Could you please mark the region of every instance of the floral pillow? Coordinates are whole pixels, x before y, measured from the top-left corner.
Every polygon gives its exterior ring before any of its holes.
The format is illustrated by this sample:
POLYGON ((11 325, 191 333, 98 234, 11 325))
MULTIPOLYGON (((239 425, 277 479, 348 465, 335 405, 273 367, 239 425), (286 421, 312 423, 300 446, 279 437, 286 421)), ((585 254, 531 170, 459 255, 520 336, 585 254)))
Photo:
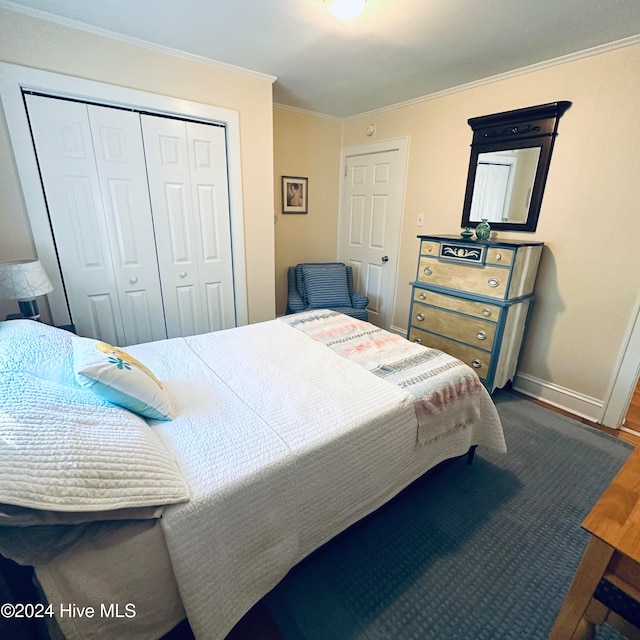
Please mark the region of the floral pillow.
POLYGON ((80 385, 90 390, 101 398, 148 418, 170 421, 173 417, 173 408, 169 397, 162 384, 149 368, 122 349, 101 341, 85 338, 75 337, 73 346, 75 378, 80 385))

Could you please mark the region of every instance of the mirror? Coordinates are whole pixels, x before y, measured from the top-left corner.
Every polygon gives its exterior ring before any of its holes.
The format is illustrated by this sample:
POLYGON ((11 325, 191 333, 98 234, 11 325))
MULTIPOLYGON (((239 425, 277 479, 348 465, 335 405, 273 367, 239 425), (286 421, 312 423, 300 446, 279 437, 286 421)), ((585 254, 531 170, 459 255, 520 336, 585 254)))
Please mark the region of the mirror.
POLYGON ((572 104, 567 101, 562 101, 469 119, 468 122, 473 131, 470 160, 462 219, 462 226, 475 227, 484 217, 494 230, 535 231, 537 223, 559 119, 572 104))

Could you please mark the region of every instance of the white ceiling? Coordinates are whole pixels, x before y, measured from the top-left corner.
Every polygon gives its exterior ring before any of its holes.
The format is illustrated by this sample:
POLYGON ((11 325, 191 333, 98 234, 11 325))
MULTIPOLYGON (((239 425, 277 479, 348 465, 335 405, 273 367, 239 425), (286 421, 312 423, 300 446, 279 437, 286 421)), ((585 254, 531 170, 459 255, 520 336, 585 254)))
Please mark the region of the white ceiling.
POLYGON ((318 0, 0 0, 1 6, 93 30, 100 29, 182 52, 278 77, 274 85, 274 102, 341 118, 370 111, 629 38, 640 43, 640 0, 368 0, 362 15, 348 23, 332 17, 318 0))

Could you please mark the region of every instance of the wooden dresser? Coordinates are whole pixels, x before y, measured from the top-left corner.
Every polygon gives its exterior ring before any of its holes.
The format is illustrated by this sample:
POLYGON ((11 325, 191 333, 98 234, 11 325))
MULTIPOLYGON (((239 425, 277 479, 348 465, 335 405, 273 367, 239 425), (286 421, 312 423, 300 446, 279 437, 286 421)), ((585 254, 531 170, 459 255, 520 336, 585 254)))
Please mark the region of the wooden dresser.
POLYGON ((408 339, 450 353, 474 368, 489 392, 502 387, 514 376, 529 310, 534 298, 533 291, 540 258, 543 246, 542 242, 463 239, 459 236, 437 235, 419 235, 420 247, 416 282, 412 282, 412 298, 408 339))

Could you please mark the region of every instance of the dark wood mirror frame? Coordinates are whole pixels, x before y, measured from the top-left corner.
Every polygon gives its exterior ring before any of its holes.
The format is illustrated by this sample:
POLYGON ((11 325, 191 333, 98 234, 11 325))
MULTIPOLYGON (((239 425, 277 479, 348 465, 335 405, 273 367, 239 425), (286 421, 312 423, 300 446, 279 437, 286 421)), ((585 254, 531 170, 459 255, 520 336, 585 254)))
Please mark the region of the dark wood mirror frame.
POLYGON ((479 154, 533 148, 538 147, 540 151, 526 218, 523 222, 490 222, 491 229, 532 232, 536 229, 543 195, 559 120, 572 103, 567 100, 468 119, 468 123, 473 131, 470 160, 462 218, 462 227, 475 226, 480 220, 470 220, 471 209, 479 154))

